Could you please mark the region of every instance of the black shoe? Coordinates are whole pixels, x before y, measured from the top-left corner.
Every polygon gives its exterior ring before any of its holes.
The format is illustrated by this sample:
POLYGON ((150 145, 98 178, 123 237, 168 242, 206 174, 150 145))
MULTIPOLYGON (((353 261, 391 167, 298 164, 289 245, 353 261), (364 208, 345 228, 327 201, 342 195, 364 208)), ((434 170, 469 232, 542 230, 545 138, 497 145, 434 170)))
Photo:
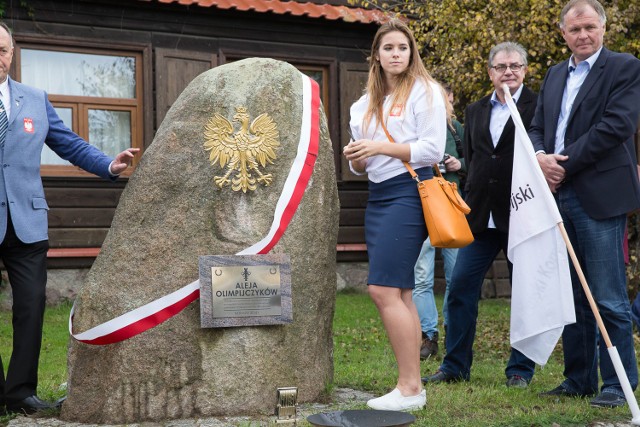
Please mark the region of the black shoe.
POLYGON ((622 406, 626 404, 626 400, 625 398, 614 393, 604 391, 590 401, 590 405, 594 407, 613 408, 622 406))
POLYGON ((506 386, 512 388, 517 388, 524 389, 528 387, 528 381, 524 378, 518 375, 513 375, 508 378, 506 382, 506 386))
POLYGON ((585 397, 590 395, 573 392, 567 389, 564 384, 560 384, 560 385, 553 389, 549 391, 540 393, 539 395, 542 396, 561 397, 559 396, 570 397, 585 397))
POLYGON ((43 401, 35 395, 34 395, 13 403, 7 403, 6 408, 7 413, 17 413, 32 414, 41 411, 52 410, 59 409, 61 405, 61 401, 59 406, 56 401, 56 403, 50 403, 43 401))
POLYGON ((459 378, 450 375, 438 369, 435 374, 430 376, 422 377, 421 380, 424 383, 443 383, 456 382, 460 380, 459 378))
POLYGON ((54 404, 56 408, 56 409, 60 409, 65 401, 66 401, 67 397, 66 395, 56 401, 54 404))

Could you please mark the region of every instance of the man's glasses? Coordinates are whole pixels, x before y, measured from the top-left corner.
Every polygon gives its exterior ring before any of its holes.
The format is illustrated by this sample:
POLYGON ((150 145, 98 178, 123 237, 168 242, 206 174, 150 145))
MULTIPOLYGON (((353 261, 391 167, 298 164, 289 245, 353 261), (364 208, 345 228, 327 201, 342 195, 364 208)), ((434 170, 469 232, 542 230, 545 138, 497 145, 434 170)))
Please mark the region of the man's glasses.
POLYGON ((489 67, 492 68, 497 72, 500 73, 504 73, 508 67, 512 72, 518 72, 526 65, 522 64, 518 64, 517 63, 508 65, 503 64, 499 64, 495 66, 489 67))

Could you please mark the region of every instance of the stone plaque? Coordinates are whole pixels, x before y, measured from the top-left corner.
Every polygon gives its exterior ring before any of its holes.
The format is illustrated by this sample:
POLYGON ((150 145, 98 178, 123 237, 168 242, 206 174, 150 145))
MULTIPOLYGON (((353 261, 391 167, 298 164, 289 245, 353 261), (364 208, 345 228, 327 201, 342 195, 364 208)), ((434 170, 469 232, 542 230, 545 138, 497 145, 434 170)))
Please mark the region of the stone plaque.
POLYGON ((289 257, 283 254, 259 255, 201 256, 199 260, 200 286, 201 327, 206 328, 284 324, 292 322, 290 266, 289 257))

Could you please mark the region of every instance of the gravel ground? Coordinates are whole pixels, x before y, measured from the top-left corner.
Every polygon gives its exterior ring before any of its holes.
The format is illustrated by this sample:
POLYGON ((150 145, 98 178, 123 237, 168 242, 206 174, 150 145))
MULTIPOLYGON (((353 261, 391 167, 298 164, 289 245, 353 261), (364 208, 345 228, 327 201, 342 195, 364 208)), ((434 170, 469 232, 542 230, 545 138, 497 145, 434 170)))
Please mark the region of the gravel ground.
MULTIPOLYGON (((99 424, 100 427, 223 427, 265 427, 274 425, 275 416, 260 419, 248 417, 228 417, 172 420, 160 422, 149 422, 121 425, 109 425, 99 424)), ((362 410, 362 404, 374 396, 368 393, 350 389, 336 389, 334 393, 334 401, 330 404, 309 404, 299 405, 298 412, 298 420, 305 420, 309 415, 337 410, 346 410, 356 407, 362 410)), ((93 424, 70 423, 56 418, 33 417, 19 416, 8 422, 8 427, 96 427, 99 425, 93 424)), ((288 424, 277 424, 284 426, 288 424)))
MULTIPOLYGON (((69 423, 56 418, 40 418, 19 416, 9 422, 7 427, 130 427, 258 427, 269 427, 274 426, 275 417, 264 417, 260 419, 248 417, 229 417, 171 420, 160 422, 147 422, 134 424, 116 425, 69 423)), ((368 393, 350 389, 336 389, 334 393, 334 401, 330 404, 311 404, 299 405, 297 418, 301 421, 313 414, 338 410, 346 410, 355 408, 362 409, 362 404, 374 396, 368 393)), ((630 421, 626 423, 592 423, 587 427, 635 427, 630 421)), ((292 424, 277 424, 284 426, 292 424)), ((552 427, 562 427, 556 424, 552 427)))

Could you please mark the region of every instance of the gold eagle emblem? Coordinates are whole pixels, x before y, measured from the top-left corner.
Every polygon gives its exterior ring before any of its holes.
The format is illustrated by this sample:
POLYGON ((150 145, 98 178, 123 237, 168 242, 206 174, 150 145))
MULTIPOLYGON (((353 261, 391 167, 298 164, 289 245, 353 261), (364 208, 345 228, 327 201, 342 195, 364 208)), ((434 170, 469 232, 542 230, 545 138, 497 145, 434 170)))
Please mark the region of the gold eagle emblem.
POLYGON ((271 174, 263 174, 259 167, 265 168, 268 163, 272 164, 276 157, 276 149, 280 146, 279 135, 275 122, 265 113, 258 115, 249 126, 250 117, 245 107, 236 107, 232 122, 240 124, 240 129, 234 133, 234 125, 228 120, 216 112, 205 126, 205 150, 210 152, 209 159, 212 165, 218 164, 224 170, 226 166, 224 175, 214 177, 214 183, 221 188, 231 183, 232 191, 242 190, 245 194, 248 190, 254 191, 259 183, 269 186, 273 179, 271 174), (230 175, 236 171, 235 175, 230 180, 230 175))

